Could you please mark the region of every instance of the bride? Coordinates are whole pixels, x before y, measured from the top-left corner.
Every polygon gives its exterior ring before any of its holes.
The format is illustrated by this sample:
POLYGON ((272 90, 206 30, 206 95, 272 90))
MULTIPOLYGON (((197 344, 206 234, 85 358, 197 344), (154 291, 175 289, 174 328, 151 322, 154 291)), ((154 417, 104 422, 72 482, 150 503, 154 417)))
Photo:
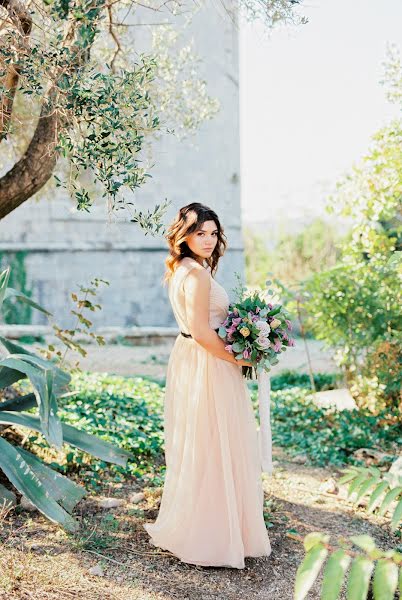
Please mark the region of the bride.
POLYGON ((229 304, 228 292, 214 279, 219 260, 226 248, 226 238, 216 212, 199 203, 192 203, 180 209, 170 226, 166 237, 169 247, 165 274, 171 306, 181 332, 176 339, 168 363, 164 407, 164 422, 166 477, 157 520, 144 525, 153 545, 168 550, 184 562, 204 566, 245 568, 245 557, 270 556, 271 548, 263 516, 263 494, 256 424, 248 388, 242 375, 241 366, 251 364, 245 360, 238 360, 225 349, 225 344, 216 331, 227 315, 229 304))

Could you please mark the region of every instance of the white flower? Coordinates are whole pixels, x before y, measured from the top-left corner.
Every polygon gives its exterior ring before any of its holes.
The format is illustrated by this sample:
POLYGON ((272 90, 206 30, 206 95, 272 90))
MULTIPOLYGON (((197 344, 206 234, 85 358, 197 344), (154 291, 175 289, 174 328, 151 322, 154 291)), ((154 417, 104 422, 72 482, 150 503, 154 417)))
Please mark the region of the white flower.
POLYGON ((266 337, 262 336, 259 336, 256 340, 257 344, 263 349, 265 349, 269 348, 271 344, 270 340, 266 337))
POLYGON ((255 322, 255 326, 260 330, 260 336, 262 332, 265 335, 269 334, 270 330, 271 330, 270 326, 267 322, 263 320, 260 320, 255 322))

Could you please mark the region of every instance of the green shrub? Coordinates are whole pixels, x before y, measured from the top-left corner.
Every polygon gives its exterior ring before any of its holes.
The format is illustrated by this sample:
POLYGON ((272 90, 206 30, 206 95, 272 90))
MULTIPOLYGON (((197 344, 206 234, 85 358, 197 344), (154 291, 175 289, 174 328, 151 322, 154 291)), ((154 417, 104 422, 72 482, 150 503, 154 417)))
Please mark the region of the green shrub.
MULTIPOLYGON (((313 395, 307 390, 299 387, 295 387, 271 392, 271 418, 273 443, 286 449, 291 455, 306 454, 310 463, 322 466, 329 464, 340 465, 348 463, 357 465, 362 464, 353 456, 353 452, 360 448, 378 448, 391 454, 396 452, 398 444, 402 444, 402 435, 397 418, 397 411, 386 410, 376 415, 365 409, 345 410, 339 411, 316 406, 313 401, 313 395)), ((252 390, 252 397, 255 410, 258 414, 257 390, 252 390)))
MULTIPOLYGON (((158 486, 163 480, 165 469, 163 457, 164 436, 163 431, 163 408, 164 386, 157 382, 140 377, 128 378, 109 375, 83 372, 73 375, 71 387, 75 394, 69 397, 60 399, 60 415, 63 421, 127 450, 133 455, 125 468, 108 464, 77 449, 64 446, 63 457, 53 461, 52 466, 64 472, 76 471, 82 474, 89 470, 93 473, 89 481, 95 485, 105 471, 118 480, 122 480, 128 472, 139 479, 151 480, 158 486)), ((310 464, 325 465, 361 464, 352 456, 355 450, 362 447, 378 448, 393 453, 395 444, 402 443, 402 436, 392 413, 388 411, 375 416, 367 410, 347 410, 335 412, 317 406, 313 403, 307 375, 286 372, 272 378, 272 421, 273 441, 291 454, 306 453, 310 464), (299 387, 290 387, 297 383, 299 387)), ((330 387, 334 382, 334 375, 318 374, 316 380, 317 388, 330 387)), ((258 408, 256 382, 250 384, 253 407, 258 418, 258 408)), ((29 442, 32 446, 47 448, 45 441, 35 434, 30 437, 29 442)))
MULTIPOLYGON (((121 480, 128 473, 140 478, 152 475, 157 479, 164 469, 162 457, 163 447, 163 400, 164 388, 157 383, 140 377, 129 378, 96 373, 82 372, 72 374, 71 388, 75 394, 59 400, 60 407, 59 413, 63 422, 70 424, 89 434, 96 434, 99 438, 112 443, 130 452, 134 457, 125 468, 120 468, 116 465, 110 465, 75 448, 65 446, 62 457, 52 462, 52 466, 63 472, 89 469, 95 474, 88 480, 95 485, 106 468, 117 480, 121 480)), ((31 444, 45 448, 46 444, 40 436, 32 435, 29 439, 31 444)))

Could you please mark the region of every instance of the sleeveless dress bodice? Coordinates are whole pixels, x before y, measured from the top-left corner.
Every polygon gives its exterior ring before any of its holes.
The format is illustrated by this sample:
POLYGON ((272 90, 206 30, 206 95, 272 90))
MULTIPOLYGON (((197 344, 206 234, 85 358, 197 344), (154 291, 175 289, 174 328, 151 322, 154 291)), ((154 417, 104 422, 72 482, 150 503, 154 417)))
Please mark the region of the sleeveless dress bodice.
MULTIPOLYGON (((183 286, 184 280, 188 273, 194 268, 204 268, 196 261, 188 257, 184 257, 181 261, 169 281, 169 298, 175 318, 181 331, 189 333, 188 321, 186 314, 184 290, 183 286)), ((229 306, 229 298, 225 288, 214 279, 210 273, 211 286, 210 291, 209 324, 212 329, 218 328, 226 318, 229 306)))

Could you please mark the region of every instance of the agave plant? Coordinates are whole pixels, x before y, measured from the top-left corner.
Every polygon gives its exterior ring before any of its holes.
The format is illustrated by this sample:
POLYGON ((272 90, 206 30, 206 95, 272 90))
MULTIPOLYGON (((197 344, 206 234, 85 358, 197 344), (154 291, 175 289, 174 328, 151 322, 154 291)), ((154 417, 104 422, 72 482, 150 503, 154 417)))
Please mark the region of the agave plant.
MULTIPOLYGON (((62 422, 58 416, 57 398, 66 392, 70 379, 70 374, 59 368, 55 362, 40 357, 0 335, 0 342, 10 353, 0 361, 0 390, 12 385, 20 380, 28 378, 33 388, 33 393, 0 402, 0 424, 23 426, 41 433, 50 445, 60 449, 65 442, 101 459, 124 467, 132 454, 62 422), (38 414, 23 412, 37 406, 38 414)), ((58 523, 68 531, 76 531, 79 523, 71 514, 75 506, 86 494, 86 490, 43 463, 38 457, 24 449, 16 447, 0 436, 0 468, 17 490, 23 494, 51 521, 58 523)), ((13 297, 48 315, 52 314, 24 294, 8 286, 10 269, 8 268, 0 273, 0 310, 4 302, 13 297)))

